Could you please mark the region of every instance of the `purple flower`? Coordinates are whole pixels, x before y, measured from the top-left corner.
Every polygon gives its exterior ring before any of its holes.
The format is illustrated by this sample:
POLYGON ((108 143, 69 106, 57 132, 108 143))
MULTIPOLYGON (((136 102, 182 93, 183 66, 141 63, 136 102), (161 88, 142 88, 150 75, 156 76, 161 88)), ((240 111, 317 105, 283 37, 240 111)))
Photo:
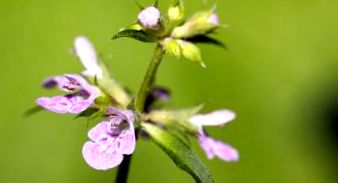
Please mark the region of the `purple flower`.
POLYGON ((74 42, 76 55, 77 55, 80 60, 85 68, 86 69, 82 74, 86 76, 102 78, 103 76, 103 72, 98 63, 97 56, 94 48, 90 41, 86 37, 82 36, 77 36, 79 37, 76 37, 74 42))
POLYGON ((197 128, 199 133, 198 138, 200 145, 205 152, 208 158, 211 159, 215 157, 216 156, 221 159, 225 161, 237 161, 239 158, 239 154, 236 149, 227 144, 209 137, 203 128, 203 126, 221 126, 235 118, 235 113, 229 110, 220 110, 209 113, 204 115, 200 114, 195 115, 190 118, 189 121, 192 124, 197 128))
POLYGON ((46 97, 41 97, 36 100, 37 104, 46 109, 58 113, 72 113, 77 114, 82 112, 92 106, 96 97, 100 96, 100 90, 96 87, 89 84, 82 76, 73 74, 68 74, 64 76, 57 76, 49 78, 43 83, 43 86, 48 89, 56 87, 68 93, 62 96, 46 97))
POLYGON ((152 28, 156 27, 160 18, 160 11, 155 7, 151 7, 153 6, 146 8, 139 13, 138 18, 139 22, 145 27, 152 28))
POLYGON ((124 154, 129 155, 133 153, 135 149, 136 142, 134 128, 134 115, 130 110, 120 111, 115 108, 110 107, 107 112, 109 117, 94 127, 88 132, 88 137, 91 139, 85 143, 83 147, 82 152, 84 158, 88 165, 95 169, 100 170, 105 170, 116 167, 122 162, 124 154))

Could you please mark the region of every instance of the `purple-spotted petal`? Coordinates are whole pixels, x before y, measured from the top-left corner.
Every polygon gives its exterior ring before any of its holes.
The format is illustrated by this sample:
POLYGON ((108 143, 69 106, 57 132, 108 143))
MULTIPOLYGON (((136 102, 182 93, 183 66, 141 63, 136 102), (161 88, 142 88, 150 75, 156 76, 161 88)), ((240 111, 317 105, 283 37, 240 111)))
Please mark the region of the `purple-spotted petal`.
POLYGON ((116 167, 117 166, 121 163, 123 159, 123 155, 121 153, 115 152, 108 152, 102 149, 101 145, 90 141, 89 141, 84 144, 82 151, 82 154, 87 164, 93 168, 99 170, 105 170, 116 167))
POLYGON ((54 77, 50 77, 44 80, 42 85, 43 85, 44 88, 50 89, 55 87, 56 86, 59 88, 57 89, 64 90, 64 89, 63 85, 64 86, 69 82, 68 79, 63 76, 52 76, 54 77))
POLYGON ((53 112, 62 114, 65 113, 69 113, 78 114, 90 107, 91 103, 90 101, 84 100, 80 97, 74 96, 55 96, 53 97, 41 97, 36 100, 36 103, 40 106, 44 108, 53 112))
POLYGON ((131 154, 135 151, 136 144, 135 131, 133 123, 129 123, 129 127, 128 129, 124 131, 124 133, 120 135, 121 151, 124 154, 130 155, 131 154))
POLYGON ((110 129, 111 125, 108 121, 104 121, 98 124, 94 127, 89 130, 88 132, 88 136, 91 140, 96 141, 100 140, 102 137, 102 136, 106 135, 110 133, 110 129))
POLYGON ((83 156, 87 163, 92 167, 96 169, 102 170, 106 170, 114 167, 120 164, 123 158, 123 153, 128 155, 133 153, 135 149, 136 142, 133 121, 134 123, 134 115, 132 111, 127 110, 121 111, 116 108, 111 107, 105 112, 109 117, 88 131, 88 137, 92 140, 85 143, 83 147, 83 156))
POLYGON ((86 70, 85 70, 83 74, 87 76, 89 76, 101 78, 103 75, 102 69, 99 67, 97 59, 97 56, 94 48, 90 41, 86 37, 82 36, 77 36, 79 37, 76 37, 74 42, 75 48, 76 53, 86 70))
POLYGON ((36 103, 40 106, 46 109, 56 113, 62 113, 60 114, 67 113, 72 104, 69 102, 68 98, 67 98, 63 96, 56 96, 54 97, 50 97, 52 98, 46 97, 41 97, 36 100, 36 103))
POLYGON ((207 126, 218 126, 223 125, 228 122, 234 119, 236 115, 235 114, 235 113, 229 110, 223 109, 224 110, 219 110, 206 114, 199 114, 192 116, 188 121, 198 127, 207 126))

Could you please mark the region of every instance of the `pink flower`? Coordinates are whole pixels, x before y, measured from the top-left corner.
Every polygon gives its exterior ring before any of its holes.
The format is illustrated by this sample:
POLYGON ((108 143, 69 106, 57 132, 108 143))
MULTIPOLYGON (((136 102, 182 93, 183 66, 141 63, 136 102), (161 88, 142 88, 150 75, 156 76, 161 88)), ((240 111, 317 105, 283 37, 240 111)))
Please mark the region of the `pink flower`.
POLYGON ((69 74, 64 76, 57 76, 49 78, 43 83, 43 86, 48 89, 53 88, 56 86, 61 90, 62 90, 68 93, 66 95, 50 97, 41 97, 36 100, 37 104, 46 109, 58 113, 71 113, 78 114, 91 107, 94 103, 95 98, 100 95, 100 90, 96 87, 89 84, 82 76, 73 74, 69 74))
POLYGON ((139 22, 145 27, 152 28, 156 27, 160 18, 160 11, 155 7, 151 7, 153 6, 146 8, 139 13, 138 18, 139 22))
POLYGON ((135 149, 136 142, 134 128, 134 115, 130 110, 122 111, 112 107, 108 109, 107 113, 109 117, 94 127, 88 132, 88 137, 91 139, 85 143, 82 150, 82 154, 87 164, 93 168, 99 170, 105 170, 116 167, 121 163, 123 159, 123 155, 129 155, 133 153, 135 149))
POLYGON ((198 138, 200 145, 205 152, 208 158, 211 159, 215 157, 216 156, 221 159, 225 161, 237 161, 239 158, 239 154, 236 149, 227 144, 224 143, 220 141, 214 139, 208 136, 203 127, 204 126, 221 126, 228 122, 229 122, 235 118, 235 113, 229 110, 220 110, 205 114, 199 114, 192 116, 189 120, 189 122, 195 126, 198 130, 199 133, 198 138))

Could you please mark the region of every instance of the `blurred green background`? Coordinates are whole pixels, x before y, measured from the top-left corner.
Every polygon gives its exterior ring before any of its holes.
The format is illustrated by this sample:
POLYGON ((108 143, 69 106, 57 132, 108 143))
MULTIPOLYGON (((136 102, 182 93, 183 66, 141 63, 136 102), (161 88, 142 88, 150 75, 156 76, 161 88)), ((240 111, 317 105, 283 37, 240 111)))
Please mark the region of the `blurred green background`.
MULTIPOLYGON (((214 137, 225 141, 238 148, 241 154, 241 160, 237 163, 225 163, 217 159, 209 161, 195 142, 194 147, 204 163, 208 166, 217 182, 283 183, 287 182, 308 183, 336 183, 338 179, 337 171, 338 127, 337 123, 338 105, 338 0, 267 0, 253 1, 217 0, 218 10, 222 22, 228 24, 229 28, 220 30, 218 35, 229 47, 228 51, 210 46, 202 46, 204 59, 209 68, 203 69, 197 64, 167 56, 160 68, 158 83, 171 89, 173 96, 169 106, 174 107, 182 107, 205 103, 204 113, 219 108, 230 108, 237 112, 238 118, 223 129, 215 128, 208 129, 214 137)), ((135 92, 140 84, 153 49, 155 45, 139 43, 130 39, 110 40, 114 32, 135 20, 138 10, 133 0, 56 0, 0 0, 0 90, 0 182, 5 183, 32 182, 37 183, 112 182, 117 169, 104 172, 96 171, 87 166, 81 156, 81 148, 86 139, 88 126, 85 120, 73 120, 73 115, 60 115, 44 111, 25 120, 23 112, 35 105, 34 101, 38 96, 51 94, 40 87, 41 81, 47 76, 81 71, 82 67, 71 52, 73 38, 79 34, 88 36, 95 45, 102 58, 108 63, 116 78, 135 92)), ((164 183, 179 182, 193 182, 190 176, 178 170, 165 154, 150 141, 140 140, 133 159, 129 182, 160 182, 164 183)), ((187 0, 186 5, 189 13, 200 9, 203 3, 199 0, 187 0)), ((169 1, 161 1, 165 7, 169 1)), ((150 4, 150 0, 141 1, 150 4)))

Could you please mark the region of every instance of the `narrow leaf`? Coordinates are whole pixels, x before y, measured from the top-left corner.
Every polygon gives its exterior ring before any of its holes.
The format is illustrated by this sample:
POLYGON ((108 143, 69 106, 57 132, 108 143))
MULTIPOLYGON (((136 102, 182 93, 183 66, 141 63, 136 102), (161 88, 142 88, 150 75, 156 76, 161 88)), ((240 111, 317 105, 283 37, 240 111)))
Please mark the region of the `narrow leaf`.
POLYGON ((210 173, 205 167, 202 163, 197 156, 186 143, 177 137, 170 133, 152 124, 146 123, 141 124, 145 130, 155 142, 173 161, 178 167, 188 173, 194 178, 197 183, 214 183, 210 173))
POLYGON ((157 41, 156 37, 153 36, 148 34, 141 30, 133 30, 127 29, 129 30, 123 30, 119 32, 114 36, 111 38, 114 39, 112 40, 121 38, 126 37, 132 38, 138 40, 142 42, 153 42, 157 41))
POLYGON ((196 36, 191 38, 185 39, 188 41, 194 43, 200 43, 211 44, 224 48, 222 49, 227 49, 226 45, 220 41, 214 38, 204 35, 198 35, 200 36, 196 36))

